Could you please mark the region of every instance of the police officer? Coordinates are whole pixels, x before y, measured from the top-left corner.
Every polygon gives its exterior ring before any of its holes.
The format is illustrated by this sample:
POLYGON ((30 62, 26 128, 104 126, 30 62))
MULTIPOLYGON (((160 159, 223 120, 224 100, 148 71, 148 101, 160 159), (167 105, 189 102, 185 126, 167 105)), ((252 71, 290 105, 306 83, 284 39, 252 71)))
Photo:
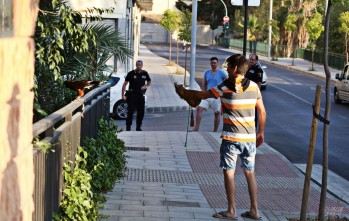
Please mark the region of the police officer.
POLYGON ((126 77, 122 89, 123 99, 127 101, 128 107, 128 113, 126 121, 126 131, 130 131, 132 123, 133 118, 133 114, 136 108, 137 111, 136 131, 142 131, 142 121, 144 117, 145 101, 145 93, 147 89, 151 84, 151 80, 147 71, 142 70, 143 66, 143 60, 136 60, 136 69, 129 72, 126 77), (125 94, 125 90, 128 83, 130 84, 127 92, 125 94))
POLYGON ((259 86, 259 89, 261 89, 262 80, 263 76, 263 71, 258 62, 258 56, 255 54, 250 54, 249 59, 250 67, 248 71, 245 76, 245 77, 254 82, 259 86))

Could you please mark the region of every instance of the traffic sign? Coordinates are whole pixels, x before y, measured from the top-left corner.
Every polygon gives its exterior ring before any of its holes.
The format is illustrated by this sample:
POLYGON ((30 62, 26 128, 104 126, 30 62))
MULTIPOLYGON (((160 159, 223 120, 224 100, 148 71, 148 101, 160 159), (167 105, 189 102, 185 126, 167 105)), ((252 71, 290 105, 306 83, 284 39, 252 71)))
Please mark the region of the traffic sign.
MULTIPOLYGON (((260 0, 248 0, 248 6, 259 6, 260 4, 260 0)), ((231 4, 237 6, 243 6, 243 4, 244 0, 231 0, 231 4)))
POLYGON ((223 22, 229 22, 229 17, 228 16, 224 16, 223 18, 223 22))

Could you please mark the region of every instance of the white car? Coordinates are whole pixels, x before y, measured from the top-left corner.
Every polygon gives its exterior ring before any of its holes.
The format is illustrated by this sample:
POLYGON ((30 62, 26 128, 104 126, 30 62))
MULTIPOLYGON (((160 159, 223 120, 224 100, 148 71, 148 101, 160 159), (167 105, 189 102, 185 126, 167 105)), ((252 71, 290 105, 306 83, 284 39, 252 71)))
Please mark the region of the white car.
MULTIPOLYGON (((261 90, 265 90, 267 86, 267 75, 265 70, 264 69, 268 68, 265 66, 263 66, 258 62, 257 61, 257 65, 259 65, 263 71, 263 75, 262 79, 261 90)), ((226 60, 229 58, 227 57, 222 65, 222 68, 225 72, 227 69, 227 64, 226 60)))
POLYGON ((335 103, 339 104, 340 103, 343 101, 349 101, 349 62, 344 68, 342 72, 343 73, 338 73, 334 76, 337 80, 335 84, 334 91, 334 99, 335 103))
POLYGON ((111 83, 110 96, 110 112, 112 117, 118 119, 125 120, 127 117, 127 105, 126 101, 122 99, 122 86, 125 80, 125 74, 113 74, 108 82, 111 83))

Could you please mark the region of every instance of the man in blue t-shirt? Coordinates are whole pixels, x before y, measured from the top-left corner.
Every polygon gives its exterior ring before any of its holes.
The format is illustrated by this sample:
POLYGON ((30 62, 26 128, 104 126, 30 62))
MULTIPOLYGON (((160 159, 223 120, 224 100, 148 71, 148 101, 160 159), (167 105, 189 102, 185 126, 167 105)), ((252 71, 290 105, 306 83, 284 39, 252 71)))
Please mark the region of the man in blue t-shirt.
MULTIPOLYGON (((210 60, 211 69, 208 69, 204 74, 204 79, 202 87, 202 90, 208 90, 218 85, 228 78, 228 74, 221 69, 218 68, 218 58, 213 56, 210 60)), ((213 110, 214 114, 214 128, 213 132, 217 132, 218 127, 220 123, 220 114, 221 106, 220 99, 212 98, 207 98, 209 99, 202 100, 197 108, 196 121, 196 122, 195 126, 193 130, 195 131, 199 131, 200 124, 202 116, 202 112, 210 108, 213 110)))

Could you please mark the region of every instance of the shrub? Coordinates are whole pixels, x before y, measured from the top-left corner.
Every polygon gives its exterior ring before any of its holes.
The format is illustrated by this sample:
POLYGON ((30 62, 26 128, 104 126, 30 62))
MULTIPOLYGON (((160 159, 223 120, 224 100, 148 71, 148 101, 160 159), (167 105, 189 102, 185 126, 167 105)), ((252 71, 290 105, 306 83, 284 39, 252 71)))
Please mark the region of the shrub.
POLYGON ((78 152, 75 156, 75 163, 71 161, 67 161, 64 165, 63 169, 64 181, 64 186, 63 195, 62 199, 60 203, 60 210, 59 214, 54 214, 53 217, 54 220, 66 221, 75 220, 97 220, 98 218, 103 216, 98 211, 98 203, 94 199, 94 194, 91 189, 91 176, 86 170, 86 163, 87 153, 82 147, 78 147, 78 152))
POLYGON ((116 124, 112 121, 109 122, 103 119, 99 120, 99 127, 98 132, 96 138, 89 138, 83 141, 85 149, 88 153, 87 160, 87 165, 86 167, 87 171, 91 173, 92 177, 91 185, 92 185, 93 192, 101 193, 112 190, 117 180, 124 176, 126 160, 125 151, 125 145, 123 141, 117 138, 118 128, 116 124))

